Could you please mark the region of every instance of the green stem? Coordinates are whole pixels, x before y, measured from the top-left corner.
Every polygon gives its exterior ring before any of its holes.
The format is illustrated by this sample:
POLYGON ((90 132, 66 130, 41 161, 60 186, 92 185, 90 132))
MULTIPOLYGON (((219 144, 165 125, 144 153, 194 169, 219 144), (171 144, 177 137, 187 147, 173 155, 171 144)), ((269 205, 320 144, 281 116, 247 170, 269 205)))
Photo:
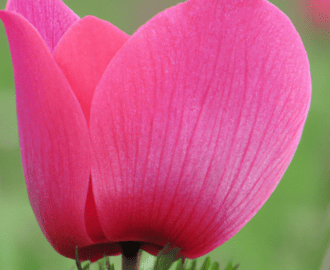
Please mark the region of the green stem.
POLYGON ((140 248, 140 244, 141 243, 137 242, 127 241, 129 242, 121 242, 122 252, 122 270, 139 270, 140 265, 140 261, 142 252, 139 248, 140 248))

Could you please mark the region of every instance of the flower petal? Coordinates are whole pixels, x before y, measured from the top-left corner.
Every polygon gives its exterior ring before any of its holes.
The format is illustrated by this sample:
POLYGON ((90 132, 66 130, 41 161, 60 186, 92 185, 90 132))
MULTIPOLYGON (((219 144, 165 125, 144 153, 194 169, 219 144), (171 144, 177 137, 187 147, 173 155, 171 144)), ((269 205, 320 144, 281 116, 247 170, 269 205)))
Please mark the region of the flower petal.
POLYGON ((90 143, 87 125, 80 106, 67 81, 55 62, 50 52, 41 37, 32 25, 20 15, 12 12, 0 11, 0 17, 4 22, 11 50, 15 81, 19 135, 23 168, 27 186, 29 198, 40 227, 50 243, 61 254, 68 257, 74 258, 75 245, 84 246, 92 243, 86 232, 84 221, 84 214, 90 174, 90 143))
POLYGON ((10 11, 18 13, 22 15, 26 19, 37 29, 39 33, 42 37, 47 45, 50 51, 53 51, 62 36, 72 24, 79 20, 79 16, 78 16, 60 0, 45 0, 41 1, 29 0, 9 0, 6 7, 6 11, 10 11))
POLYGON ((110 241, 141 241, 155 245, 164 246, 168 241, 182 248, 183 254, 189 258, 199 257, 214 249, 230 238, 252 218, 269 197, 282 177, 292 158, 298 144, 309 107, 311 94, 311 81, 307 56, 300 38, 289 19, 273 5, 264 0, 189 0, 159 14, 139 29, 124 45, 112 60, 96 89, 91 111, 90 128, 93 150, 98 154, 92 162, 92 175, 96 205, 103 230, 110 241))
POLYGON ((88 16, 83 18, 69 29, 65 34, 54 51, 53 55, 57 63, 66 77, 78 100, 81 106, 87 121, 89 123, 90 108, 95 89, 110 61, 117 52, 127 40, 129 36, 108 22, 104 21, 92 16, 88 16))

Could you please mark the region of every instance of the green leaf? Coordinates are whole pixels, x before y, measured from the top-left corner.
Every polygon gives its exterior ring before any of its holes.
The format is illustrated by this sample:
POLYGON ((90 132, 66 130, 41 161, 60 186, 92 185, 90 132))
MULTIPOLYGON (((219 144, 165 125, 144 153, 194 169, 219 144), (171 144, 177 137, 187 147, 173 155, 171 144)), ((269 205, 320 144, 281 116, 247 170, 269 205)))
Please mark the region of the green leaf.
POLYGON ((226 269, 227 270, 234 270, 238 269, 239 265, 240 264, 234 265, 236 266, 232 266, 231 262, 226 269))
POLYGON ((207 257, 204 262, 201 268, 201 270, 208 270, 210 266, 211 262, 210 257, 207 257))
POLYGON ((177 257, 180 251, 180 248, 176 247, 175 248, 171 247, 170 243, 167 243, 164 248, 158 253, 154 268, 154 270, 168 270, 174 262, 178 259, 177 257))
POLYGON ((105 255, 104 256, 102 259, 98 260, 98 262, 99 270, 114 270, 114 264, 110 264, 110 258, 105 255))
POLYGON ((89 270, 89 267, 91 263, 88 263, 81 269, 85 270, 89 270))
POLYGON ((184 270, 184 266, 183 268, 184 262, 182 258, 180 258, 176 267, 176 270, 184 270))
POLYGON ((195 258, 192 262, 192 264, 190 270, 195 270, 196 269, 197 261, 195 258))
POLYGON ((99 270, 106 270, 106 268, 105 268, 103 260, 99 259, 101 260, 98 260, 98 262, 99 270))
POLYGON ((220 266, 218 262, 214 262, 212 266, 212 270, 219 270, 220 268, 220 266))
POLYGON ((75 257, 76 265, 78 270, 89 270, 89 267, 91 263, 89 261, 83 268, 82 266, 79 258, 78 251, 78 246, 76 246, 75 249, 75 257))
POLYGON ((234 267, 234 269, 238 269, 238 268, 240 264, 236 264, 234 267))
MULTIPOLYGON (((169 242, 158 254, 156 260, 153 270, 169 270, 171 266, 174 262, 178 261, 175 270, 197 270, 197 259, 192 260, 191 267, 188 267, 188 259, 186 263, 186 257, 182 256, 178 257, 181 249, 177 247, 173 247, 169 242)), ((110 258, 104 255, 104 258, 98 261, 99 270, 115 270, 114 264, 110 262, 110 258)), ((211 261, 210 257, 206 257, 202 266, 200 270, 220 270, 220 265, 218 262, 214 262, 211 267, 211 261)), ((76 252, 75 256, 76 264, 78 270, 89 270, 91 263, 87 261, 86 265, 82 267, 82 265, 79 259, 78 251, 78 247, 76 247, 76 252)), ((239 263, 234 266, 230 262, 226 269, 227 270, 237 270, 239 266, 239 263)), ((74 265, 69 269, 74 270, 74 265)))

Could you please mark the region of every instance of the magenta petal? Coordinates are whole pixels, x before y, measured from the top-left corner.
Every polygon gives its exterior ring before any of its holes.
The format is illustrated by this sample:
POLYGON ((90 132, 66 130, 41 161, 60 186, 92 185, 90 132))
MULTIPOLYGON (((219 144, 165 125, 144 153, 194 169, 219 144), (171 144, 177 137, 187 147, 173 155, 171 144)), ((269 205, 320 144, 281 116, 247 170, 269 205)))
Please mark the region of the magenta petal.
POLYGON ((189 258, 199 257, 219 246, 240 230, 256 213, 272 193, 289 165, 298 144, 309 107, 311 95, 311 81, 307 56, 300 37, 287 17, 269 2, 262 0, 191 0, 160 13, 137 31, 115 55, 96 89, 91 111, 90 128, 93 150, 98 154, 92 164, 92 173, 95 200, 102 228, 109 241, 142 241, 155 245, 164 246, 168 241, 182 248, 183 254, 189 258))
POLYGON ((20 15, 16 13, 0 11, 0 17, 4 22, 9 41, 14 70, 17 105, 18 126, 22 160, 29 198, 34 212, 41 228, 48 240, 57 251, 65 256, 73 258, 75 246, 85 246, 92 243, 86 232, 84 221, 84 214, 91 167, 90 162, 90 143, 87 125, 80 106, 67 81, 55 62, 45 43, 32 25, 20 15))
POLYGON ((62 36, 72 24, 79 20, 79 16, 78 16, 60 0, 14 0, 9 0, 6 7, 6 11, 10 11, 18 13, 22 15, 26 19, 37 29, 39 33, 42 37, 50 50, 53 51, 62 36))
POLYGON ((81 106, 88 124, 90 113, 90 108, 95 90, 95 88, 109 63, 112 58, 127 40, 129 36, 108 22, 104 21, 92 16, 88 16, 83 18, 69 29, 65 34, 54 51, 53 55, 57 63, 66 77, 78 100, 81 106))

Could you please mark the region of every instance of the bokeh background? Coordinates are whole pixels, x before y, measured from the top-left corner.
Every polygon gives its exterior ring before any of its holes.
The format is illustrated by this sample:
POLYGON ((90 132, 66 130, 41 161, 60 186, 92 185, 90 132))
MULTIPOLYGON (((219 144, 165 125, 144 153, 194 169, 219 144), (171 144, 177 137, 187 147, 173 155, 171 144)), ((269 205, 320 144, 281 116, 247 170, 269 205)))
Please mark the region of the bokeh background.
MULTIPOLYGON (((209 254, 213 262, 218 261, 222 267, 230 262, 240 263, 240 270, 257 270, 261 269, 276 270, 312 270, 316 269, 329 270, 330 263, 330 113, 330 12, 329 1, 323 0, 326 4, 320 7, 315 6, 316 0, 272 0, 270 1, 288 15, 302 37, 310 62, 313 86, 312 103, 300 144, 292 162, 274 193, 258 213, 240 232, 227 242, 209 254)), ((61 256, 54 251, 43 235, 36 221, 28 200, 21 164, 18 137, 15 102, 14 81, 10 53, 3 24, 0 22, 0 269, 13 270, 20 269, 65 270, 74 265, 74 261, 61 256)), ((179 2, 178 0, 78 0, 63 1, 81 17, 91 14, 109 21, 129 34, 133 34, 137 28, 161 11, 179 2)), ((142 269, 149 269, 154 258, 144 252, 142 259, 142 269)), ((121 269, 121 256, 113 257, 116 269, 121 269)), ((5 9, 6 0, 0 0, 0 9, 5 9)), ((198 262, 199 267, 204 259, 200 258, 198 262)))

